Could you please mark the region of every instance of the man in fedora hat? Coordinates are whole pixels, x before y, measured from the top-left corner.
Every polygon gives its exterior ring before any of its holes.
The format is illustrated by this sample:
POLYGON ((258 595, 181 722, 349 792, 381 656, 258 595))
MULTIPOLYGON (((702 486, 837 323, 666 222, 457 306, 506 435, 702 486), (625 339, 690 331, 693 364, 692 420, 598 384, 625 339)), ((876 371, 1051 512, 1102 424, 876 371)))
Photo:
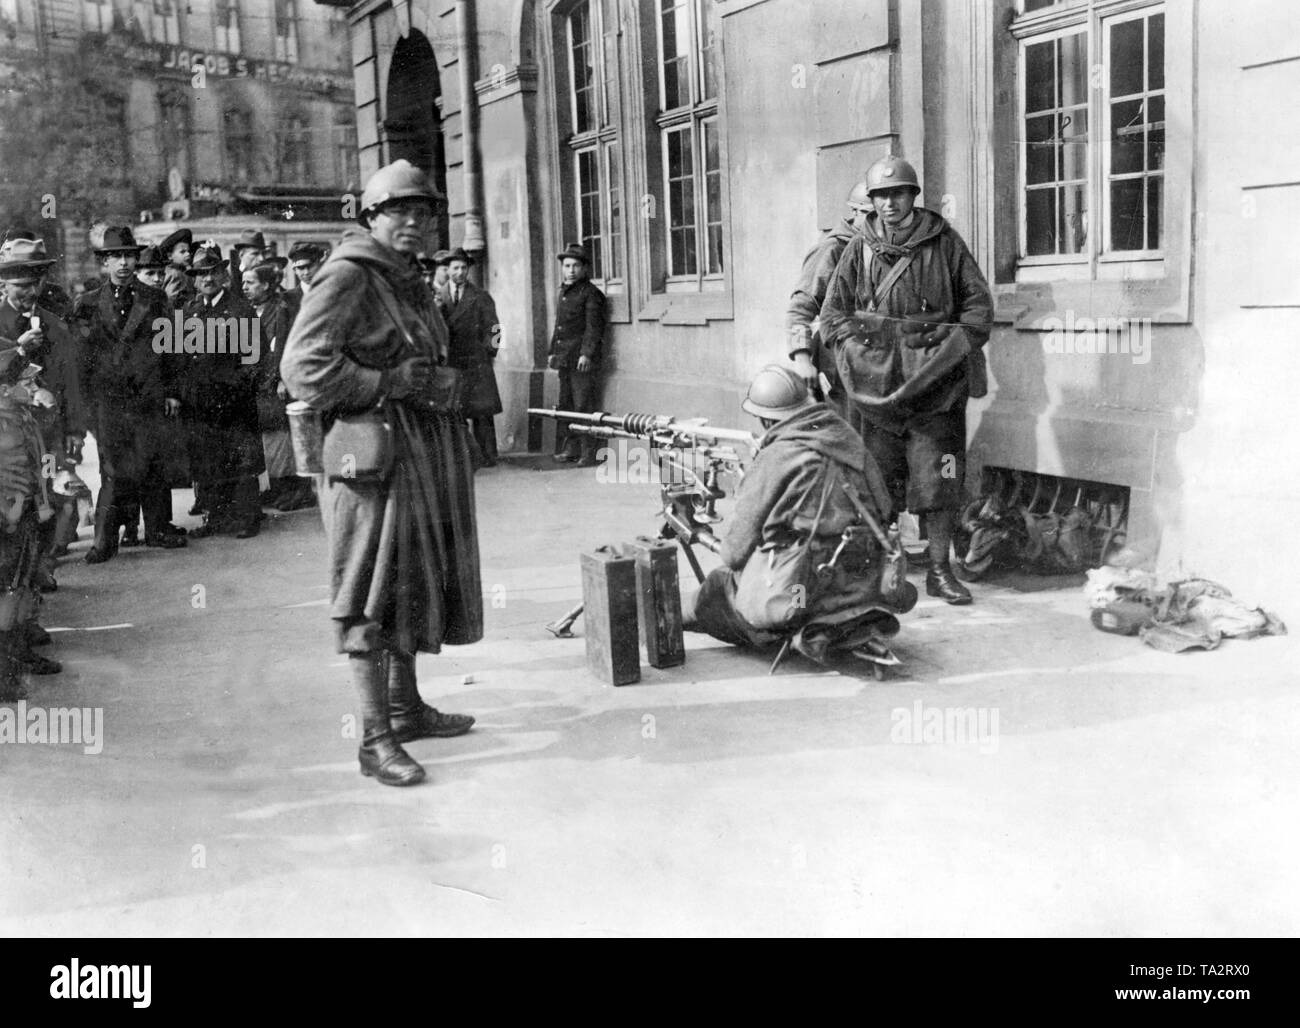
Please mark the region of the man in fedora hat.
MULTIPOLYGON (((11 381, 40 370, 39 383, 50 391, 54 401, 51 407, 33 406, 32 411, 46 458, 53 466, 40 468, 41 473, 73 470, 80 459, 86 430, 75 339, 65 320, 41 302, 43 280, 53 260, 46 255, 43 242, 14 236, 0 246, 0 337, 13 341, 18 352, 5 359, 11 381)), ((54 551, 59 525, 75 524, 75 497, 47 491, 54 513, 35 525, 31 541, 36 560, 31 583, 43 592, 57 588, 54 578, 54 551), (71 514, 63 508, 71 504, 71 514)), ((36 609, 24 625, 22 638, 13 640, 9 654, 35 673, 51 673, 58 670, 57 662, 31 654, 30 646, 49 642, 49 635, 38 625, 36 609)))
POLYGON ((166 417, 175 416, 179 408, 174 371, 154 350, 155 320, 171 321, 172 308, 164 293, 137 280, 135 270, 142 247, 136 243, 129 227, 108 226, 94 251, 108 277, 99 288, 87 291, 79 300, 73 316, 84 332, 83 385, 91 403, 90 429, 97 439, 102 487, 97 501, 94 541, 85 562, 98 564, 116 556, 124 509, 136 500, 145 518, 145 545, 171 549, 185 546, 184 531, 171 523, 171 497, 165 470, 166 417))
MULTIPOLYGON (((190 467, 196 482, 196 497, 201 496, 207 513, 204 525, 190 533, 197 539, 223 532, 244 540, 258 534, 261 514, 258 498, 257 477, 265 468, 258 422, 256 394, 257 363, 246 363, 239 351, 222 353, 192 353, 178 359, 183 360, 182 412, 188 427, 190 467)), ((250 330, 257 315, 237 287, 232 285, 229 267, 216 243, 210 242, 199 246, 190 270, 198 294, 184 310, 185 319, 196 318, 204 324, 204 339, 212 337, 207 324, 214 319, 250 330)), ((259 355, 262 340, 255 340, 259 355)))
POLYGON ((440 302, 450 333, 449 364, 463 371, 462 406, 479 451, 478 462, 483 468, 496 465, 497 449, 493 418, 503 410, 492 366, 499 346, 499 325, 494 301, 489 293, 468 280, 468 271, 475 259, 461 247, 448 254, 448 282, 442 289, 440 302))
POLYGON ((230 267, 232 272, 239 273, 273 256, 272 250, 266 244, 263 232, 256 230, 245 230, 241 234, 238 242, 232 245, 230 267))
MULTIPOLYGON (((548 365, 559 372, 559 409, 590 413, 595 410, 597 391, 596 373, 601 354, 606 324, 606 298, 604 293, 589 281, 590 257, 585 247, 571 242, 556 256, 561 263, 561 287, 557 304, 556 321, 548 356, 548 365)), ((557 435, 556 462, 570 462, 578 460, 581 445, 581 466, 595 466, 596 439, 561 430, 557 435)))

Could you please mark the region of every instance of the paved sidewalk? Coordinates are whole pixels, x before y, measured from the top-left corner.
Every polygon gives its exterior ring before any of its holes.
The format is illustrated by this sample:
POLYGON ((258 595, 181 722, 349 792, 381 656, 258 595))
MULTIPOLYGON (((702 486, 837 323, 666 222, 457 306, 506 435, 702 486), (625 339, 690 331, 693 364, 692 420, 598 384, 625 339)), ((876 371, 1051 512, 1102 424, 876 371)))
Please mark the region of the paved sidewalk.
POLYGON ((418 662, 424 690, 441 706, 478 715, 476 731, 461 739, 411 744, 432 779, 417 789, 385 789, 357 774, 354 740, 343 736, 355 708, 345 660, 332 652, 324 589, 325 545, 315 511, 277 517, 256 540, 204 540, 183 551, 132 550, 106 565, 64 564, 46 615, 65 674, 35 681, 30 705, 103 707, 104 749, 96 756, 69 745, 0 745, 0 932, 7 934, 890 934, 1293 934, 1300 930, 1300 872, 1293 858, 1300 821, 1300 713, 1293 637, 1226 643, 1216 652, 1169 656, 1091 629, 1078 587, 1045 589, 1036 581, 975 586, 976 604, 957 609, 923 598, 895 642, 903 673, 882 683, 793 659, 769 678, 766 659, 689 635, 687 664, 615 690, 586 674, 582 639, 556 640, 541 628, 580 599, 578 551, 656 529, 654 486, 601 484, 592 472, 526 459, 483 472, 477 480, 488 638, 418 662))

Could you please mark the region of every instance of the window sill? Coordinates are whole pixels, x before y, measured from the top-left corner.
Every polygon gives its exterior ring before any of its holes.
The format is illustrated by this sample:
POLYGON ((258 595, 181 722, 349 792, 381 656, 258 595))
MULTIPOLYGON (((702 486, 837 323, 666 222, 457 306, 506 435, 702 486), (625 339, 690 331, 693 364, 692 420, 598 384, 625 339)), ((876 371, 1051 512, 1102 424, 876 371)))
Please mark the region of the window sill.
POLYGON ((732 320, 734 316, 731 292, 693 292, 689 293, 660 293, 652 295, 636 315, 638 321, 656 321, 665 325, 706 325, 711 321, 732 320))
POLYGON ((1034 269, 1045 277, 995 286, 995 322, 1028 331, 1051 329, 1048 319, 1062 319, 1069 313, 1075 318, 1122 317, 1148 320, 1158 323, 1185 324, 1190 322, 1189 283, 1187 277, 1168 274, 1162 262, 1126 262, 1108 267, 1112 273, 1123 269, 1123 276, 1106 274, 1095 278, 1077 276, 1074 268, 1034 269), (1133 271, 1138 267, 1144 269, 1140 275, 1133 271))

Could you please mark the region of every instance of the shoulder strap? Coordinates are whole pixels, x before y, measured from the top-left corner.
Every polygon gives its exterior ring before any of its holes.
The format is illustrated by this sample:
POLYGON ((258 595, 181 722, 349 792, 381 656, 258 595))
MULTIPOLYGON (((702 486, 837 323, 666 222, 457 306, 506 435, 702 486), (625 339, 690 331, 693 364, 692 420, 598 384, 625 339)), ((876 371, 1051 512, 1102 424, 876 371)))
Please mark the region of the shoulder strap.
POLYGON ((419 350, 397 311, 394 297, 390 288, 373 269, 367 266, 363 266, 387 314, 411 350, 419 350))
POLYGON ((833 460, 828 460, 826 469, 823 476, 823 485, 822 494, 814 521, 809 531, 809 540, 815 537, 831 491, 832 481, 835 471, 833 460))
MULTIPOLYGON (((869 309, 873 311, 886 299, 890 291, 915 257, 915 251, 908 253, 895 262, 889 273, 882 281, 878 289, 873 291, 873 298, 869 309)), ((873 260, 876 256, 874 250, 872 254, 873 260)))

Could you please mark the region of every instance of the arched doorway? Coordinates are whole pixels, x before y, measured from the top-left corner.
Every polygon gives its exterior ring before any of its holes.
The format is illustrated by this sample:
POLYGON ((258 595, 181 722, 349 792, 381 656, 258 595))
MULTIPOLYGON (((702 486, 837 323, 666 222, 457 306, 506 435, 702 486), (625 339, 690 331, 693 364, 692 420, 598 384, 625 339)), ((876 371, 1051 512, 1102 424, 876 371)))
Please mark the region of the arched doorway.
MULTIPOLYGON (((443 195, 448 195, 444 141, 440 116, 436 102, 442 94, 435 56, 427 37, 417 30, 412 30, 409 35, 398 40, 392 54, 385 99, 386 116, 383 124, 387 148, 387 162, 405 158, 426 172, 443 195)), ((444 203, 435 222, 436 248, 447 248, 450 244, 448 212, 444 203)))

